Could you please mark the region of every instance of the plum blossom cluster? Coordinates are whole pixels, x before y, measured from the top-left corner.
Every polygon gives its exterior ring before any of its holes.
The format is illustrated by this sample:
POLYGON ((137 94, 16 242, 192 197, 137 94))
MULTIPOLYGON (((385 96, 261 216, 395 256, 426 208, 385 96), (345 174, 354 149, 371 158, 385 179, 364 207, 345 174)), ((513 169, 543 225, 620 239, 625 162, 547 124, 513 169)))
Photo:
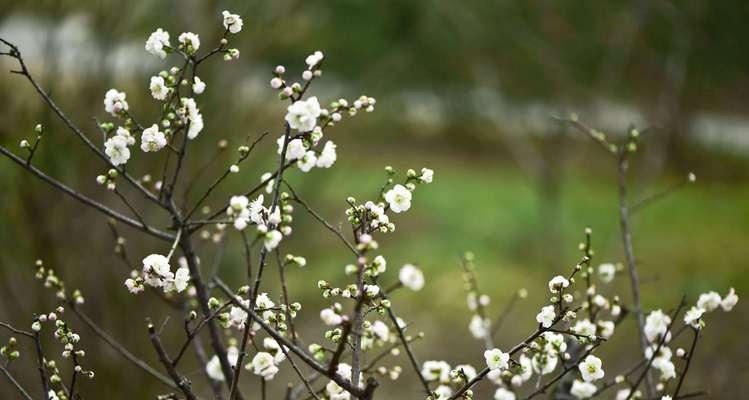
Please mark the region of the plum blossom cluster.
MULTIPOLYGON (((152 121, 140 123, 124 92, 111 88, 104 96, 104 110, 113 120, 98 123, 104 143, 91 149, 106 162, 106 171, 95 179, 119 197, 134 217, 128 217, 83 195, 72 196, 161 243, 172 243, 168 252, 147 254, 123 284, 132 295, 148 290, 183 318, 184 341, 178 346, 163 346, 161 328, 148 321, 148 336, 161 364, 160 370, 133 355, 82 311, 85 301, 79 289, 69 292, 54 270, 37 261, 35 276, 54 292, 59 305, 52 311, 34 315, 28 332, 3 323, 1 327, 35 341, 43 392, 49 400, 82 398, 75 384, 77 376, 95 377, 81 362, 87 354, 80 346, 81 337, 63 316, 70 309, 106 343, 175 392, 159 398, 198 400, 198 376, 184 373, 183 357, 192 347, 214 398, 242 399, 242 372, 247 371, 262 380, 262 391, 285 367, 296 374, 301 384, 287 389, 287 399, 313 398, 331 400, 372 399, 379 378, 399 380, 405 363, 414 370, 427 400, 474 399, 478 382, 491 381, 494 400, 529 399, 555 389, 564 391, 565 398, 588 399, 616 387, 616 400, 643 398, 639 387, 653 369, 660 372, 654 390, 662 400, 677 399, 707 314, 716 310, 732 311, 739 299, 732 287, 724 297, 713 291, 705 293, 681 316, 685 302, 672 311, 653 310, 645 318, 643 360, 618 376, 599 356, 598 350, 617 330, 619 324, 637 304, 629 307, 608 287, 624 267, 612 262, 592 265, 591 230, 586 228, 579 261, 566 273, 550 278, 547 296, 537 315, 526 318, 535 329, 517 345, 496 347, 493 340, 516 300, 527 297, 526 289, 517 290, 499 318, 489 318, 492 301, 481 289, 472 253, 462 258, 470 334, 483 344, 471 360, 453 363, 443 360, 418 361, 412 345, 425 336, 396 312, 393 298, 422 290, 426 283, 424 272, 417 264, 394 261, 380 245, 380 235, 395 232, 396 221, 413 208, 416 188, 434 182, 433 169, 407 169, 401 177, 387 165, 383 184, 362 202, 350 195, 339 217, 347 221, 350 234, 326 220, 301 198, 284 176, 285 171, 308 173, 315 168, 332 168, 338 160, 337 144, 325 138, 344 117, 375 111, 376 99, 363 95, 351 101, 343 98, 327 103, 309 95, 312 82, 321 77, 325 54, 318 50, 306 57, 299 82, 289 77, 285 66, 276 66, 269 84, 281 101, 288 102, 282 131, 268 153, 278 156, 275 170, 260 174, 260 183, 242 194, 221 196, 227 204, 214 208, 205 204, 225 179, 240 172, 239 165, 265 137, 238 147, 238 156, 196 200, 192 198, 182 165, 188 160, 186 149, 208 139, 199 100, 209 84, 196 74, 196 67, 216 54, 228 62, 239 57, 239 50, 228 47, 230 35, 240 33, 245 23, 240 15, 225 10, 220 17, 221 35, 215 47, 206 46, 196 32, 182 32, 175 38, 160 27, 147 38, 144 49, 162 61, 171 56, 179 60, 150 77, 147 88, 160 111, 152 121), (295 327, 303 306, 289 294, 286 273, 318 273, 302 255, 282 253, 293 230, 295 208, 305 211, 352 254, 335 279, 316 280, 324 306, 310 314, 324 326, 312 339, 295 327), (221 278, 223 246, 212 263, 202 264, 193 237, 204 238, 203 245, 228 245, 227 236, 238 235, 244 251, 243 280, 226 283, 221 278), (155 223, 139 212, 116 187, 120 179, 169 216, 170 225, 155 223), (42 352, 38 336, 48 330, 61 347, 60 356, 71 366, 73 381, 63 385, 61 364, 42 352), (162 171, 151 171, 136 180, 125 167, 139 157, 161 157, 165 162, 162 171), (677 347, 679 336, 685 331, 694 333, 691 348, 677 347), (263 279, 276 266, 280 291, 263 279), (300 367, 302 363, 315 372, 310 378, 300 367), (174 196, 176 189, 185 189, 183 199, 174 196), (133 148, 140 140, 140 156, 133 148)), ((602 133, 592 132, 592 137, 623 159, 637 148, 635 130, 624 148, 610 143, 602 133)), ((15 336, 0 348, 6 367, 22 357, 15 336)), ((30 154, 18 164, 29 168, 43 131, 38 125, 35 144, 24 138, 20 147, 30 154)), ((125 244, 113 222, 117 253, 131 270, 125 244)), ((6 54, 20 61, 22 72, 39 89, 25 66, 16 47, 2 41, 12 49, 6 54)), ((53 110, 70 123, 48 96, 43 96, 53 110)), ((68 194, 73 190, 57 182, 68 194)), ((229 146, 221 139, 219 149, 229 146)))

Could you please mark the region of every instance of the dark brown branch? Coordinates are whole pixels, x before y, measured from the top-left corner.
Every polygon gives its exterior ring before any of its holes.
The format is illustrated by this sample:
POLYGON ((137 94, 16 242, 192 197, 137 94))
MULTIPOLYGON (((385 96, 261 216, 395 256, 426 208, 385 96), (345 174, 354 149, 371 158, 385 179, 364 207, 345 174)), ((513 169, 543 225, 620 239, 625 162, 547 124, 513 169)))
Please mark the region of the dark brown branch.
POLYGON ((130 226, 140 230, 150 235, 166 241, 171 241, 175 238, 167 233, 143 224, 118 212, 111 209, 96 201, 91 199, 49 176, 32 165, 28 165, 20 158, 4 147, 0 146, 0 152, 5 156, 47 183, 82 203, 95 209, 130 226))

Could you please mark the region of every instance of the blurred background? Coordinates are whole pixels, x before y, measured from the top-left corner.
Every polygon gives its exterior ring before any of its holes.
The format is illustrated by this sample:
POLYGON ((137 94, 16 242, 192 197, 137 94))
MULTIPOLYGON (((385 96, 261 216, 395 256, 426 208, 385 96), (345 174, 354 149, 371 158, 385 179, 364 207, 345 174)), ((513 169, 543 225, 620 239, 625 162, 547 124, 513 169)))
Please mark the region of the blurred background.
MULTIPOLYGON (((749 119, 746 104, 749 89, 748 2, 735 0, 674 2, 661 0, 601 1, 293 1, 0 1, 0 36, 19 46, 32 73, 73 120, 92 137, 98 135, 93 118, 110 119, 103 110, 104 92, 111 87, 127 91, 131 112, 146 122, 160 113, 148 91, 149 77, 179 61, 175 58, 159 59, 143 51, 144 41, 157 26, 171 32, 173 43, 182 30, 199 33, 204 49, 213 48, 221 34, 220 13, 224 8, 243 15, 245 29, 229 41, 242 52, 239 61, 227 63, 218 58, 201 66, 200 76, 209 86, 198 100, 207 126, 190 150, 188 176, 199 174, 198 185, 207 185, 236 157, 227 149, 212 163, 219 139, 228 139, 230 150, 267 129, 272 135, 208 202, 215 207, 254 184, 275 165, 275 140, 286 108, 268 85, 275 64, 287 65, 289 80, 301 75, 304 57, 318 49, 325 52, 324 75, 311 89, 324 102, 366 94, 378 98, 376 112, 346 119, 326 136, 339 144, 335 168, 286 174, 301 196, 332 222, 344 221, 345 197, 373 198, 383 181, 385 164, 400 170, 425 166, 435 169, 435 183, 418 188, 411 211, 393 218, 399 228, 379 243, 390 265, 386 280, 395 281, 397 268, 407 262, 418 264, 428 275, 425 290, 396 294, 397 312, 427 337, 414 345, 419 358, 482 365, 482 343, 470 336, 458 255, 469 249, 476 254, 481 290, 491 296, 490 311, 498 315, 519 288, 526 288, 530 296, 517 304, 498 335, 499 347, 510 347, 534 328, 537 309, 547 300, 547 279, 574 266, 585 226, 593 228, 594 264, 624 261, 619 238, 615 162, 587 138, 551 119, 575 111, 585 123, 621 138, 632 125, 643 131, 640 150, 633 160, 629 183, 632 202, 681 182, 693 171, 698 180, 636 214, 632 223, 645 309, 672 309, 684 293, 693 302, 701 292, 713 289, 724 295, 732 285, 742 297, 749 288, 746 269, 749 258, 749 119)), ((87 301, 85 310, 116 338, 155 366, 158 362, 146 339, 145 317, 161 320, 171 312, 147 294, 132 298, 122 285, 128 271, 114 255, 114 239, 102 214, 81 207, 3 158, 0 167, 0 319, 28 326, 32 313, 51 310, 55 295, 33 278, 36 258, 55 268, 70 288, 81 288, 87 301)), ((0 62, 0 144, 18 151, 19 140, 32 137, 36 122, 48 127, 34 164, 91 197, 124 211, 119 200, 94 182, 104 168, 52 114, 22 77, 7 72, 14 64, 3 58, 0 62)), ((713 398, 743 398, 748 388, 746 333, 749 323, 746 303, 742 300, 732 314, 711 313, 688 380, 687 390, 709 389, 713 398)), ((323 341, 317 311, 327 304, 314 286, 319 278, 342 284, 349 253, 299 208, 294 233, 283 250, 307 257, 308 267, 288 272, 293 300, 304 303, 299 322, 306 342, 323 341)), ((152 398, 165 389, 126 363, 73 317, 98 379, 82 385, 84 398, 152 398)), ((605 348, 607 375, 613 376, 636 361, 637 338, 631 317, 605 348)), ((398 384, 383 383, 381 398, 403 399, 422 398, 406 359, 401 356, 386 361, 405 370, 398 384)), ((239 235, 229 234, 221 264, 221 275, 238 287, 243 271, 239 235)), ((163 244, 121 227, 132 260, 165 250, 163 244)), ((136 152, 128 168, 133 175, 158 174, 158 157, 136 152)), ((604 290, 630 303, 629 285, 624 275, 604 290)), ((136 197, 135 205, 160 226, 169 224, 164 215, 136 197)), ((15 367, 24 383, 37 383, 29 359, 15 367)), ((275 379, 271 398, 278 398, 292 378, 290 370, 275 379)), ((214 260, 220 246, 206 242, 198 249, 203 260, 214 260)), ((207 394, 200 371, 193 365, 182 370, 207 394)), ((180 337, 180 316, 173 315, 165 334, 180 337)), ((18 396, 3 379, 0 384, 1 398, 18 396)), ((490 385, 484 383, 477 398, 491 398, 490 385)), ((265 289, 278 292, 275 274, 271 274, 265 289)), ((246 380, 245 394, 257 391, 256 380, 246 380)))

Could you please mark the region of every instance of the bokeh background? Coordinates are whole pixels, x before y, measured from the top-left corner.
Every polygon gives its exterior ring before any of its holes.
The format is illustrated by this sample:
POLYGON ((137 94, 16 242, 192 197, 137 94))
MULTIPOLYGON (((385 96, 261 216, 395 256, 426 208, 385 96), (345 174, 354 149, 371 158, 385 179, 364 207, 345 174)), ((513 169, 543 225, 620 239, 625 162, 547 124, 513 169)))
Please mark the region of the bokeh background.
MULTIPOLYGON (((749 84, 749 54, 746 44, 749 4, 738 0, 677 2, 667 1, 351 1, 29 1, 0 0, 0 36, 18 44, 33 74, 89 136, 97 135, 93 118, 107 118, 102 105, 103 93, 112 86, 127 92, 131 110, 144 121, 159 113, 147 90, 148 78, 177 59, 162 61, 142 51, 146 36, 158 26, 176 35, 185 30, 199 33, 205 48, 212 47, 220 34, 219 15, 224 8, 242 14, 246 28, 230 42, 242 52, 238 62, 211 61, 200 74, 209 87, 199 100, 207 126, 190 151, 188 174, 196 174, 216 152, 218 140, 227 139, 231 148, 267 129, 277 135, 285 107, 268 86, 274 64, 285 64, 291 77, 300 75, 306 55, 318 49, 325 51, 324 79, 315 82, 313 92, 326 101, 365 94, 378 98, 377 112, 348 119, 327 136, 339 143, 336 168, 286 174, 300 194, 332 222, 344 221, 345 197, 372 198, 383 181, 385 164, 400 170, 428 166, 436 170, 434 184, 418 188, 412 211, 394 218, 399 228, 380 242, 390 265, 387 279, 395 280, 398 265, 416 262, 428 275, 424 291, 397 294, 398 312, 427 337, 414 346, 421 360, 436 359, 481 365, 481 343, 470 336, 458 255, 467 249, 476 253, 481 289, 492 297, 491 311, 498 314, 519 288, 527 288, 530 297, 518 303, 499 334, 499 346, 511 346, 535 326, 534 315, 546 299, 548 278, 573 266, 584 227, 593 228, 596 262, 624 262, 618 228, 615 163, 589 140, 550 118, 575 111, 582 120, 616 138, 633 125, 645 132, 629 177, 632 201, 681 182, 691 170, 698 180, 635 215, 632 223, 645 307, 671 309, 684 293, 692 299, 710 288, 723 294, 733 285, 741 297, 749 288, 746 276, 749 254, 749 118, 746 107, 749 84)), ((136 353, 156 365, 156 359, 146 339, 145 317, 161 320, 171 312, 146 294, 133 299, 122 286, 127 273, 113 253, 114 243, 105 218, 53 190, 6 160, 0 161, 0 320, 29 324, 31 313, 49 310, 55 298, 32 277, 36 258, 57 269, 70 288, 81 288, 87 300, 86 311, 136 353)), ((7 72, 12 64, 0 59, 0 144, 14 149, 41 122, 48 130, 34 164, 83 192, 118 209, 123 204, 93 181, 105 166, 83 148, 41 102, 25 79, 7 72)), ((712 313, 688 381, 688 390, 709 389, 713 398, 743 398, 748 388, 747 304, 742 301, 732 314, 712 313)), ((350 261, 346 250, 299 209, 295 236, 284 243, 285 250, 308 257, 308 267, 288 273, 293 297, 305 305, 299 322, 307 342, 322 340, 316 311, 326 303, 314 286, 318 278, 344 283, 343 266, 350 261)), ((78 323, 97 379, 82 386, 86 398, 151 398, 165 390, 130 366, 78 323)), ((229 196, 251 186, 274 165, 275 142, 271 138, 209 201, 217 207, 229 196)), ((605 350, 610 376, 636 361, 636 335, 630 318, 605 350)), ((400 382, 382 385, 382 398, 420 399, 419 387, 403 356, 387 361, 405 368, 400 382)), ((228 236, 220 274, 232 283, 242 282, 242 250, 236 234, 228 236)), ((133 260, 164 249, 164 245, 122 227, 133 260)), ((199 184, 208 184, 235 156, 227 150, 201 174, 199 184)), ((131 173, 155 173, 158 163, 137 153, 131 173)), ((631 300, 624 276, 605 290, 631 300)), ((16 365, 23 382, 35 383, 33 368, 16 365)), ((203 259, 214 259, 217 246, 206 243, 199 248, 203 259)), ((180 334, 179 315, 173 315, 166 335, 180 334)), ((11 399, 18 395, 2 380, 0 397, 11 399)), ((165 216, 151 209, 144 214, 166 226, 165 216)), ((183 371, 204 385, 195 365, 183 371)), ((245 394, 257 389, 256 379, 246 381, 245 394)), ((281 395, 288 373, 274 381, 281 395)), ((478 398, 490 398, 488 385, 483 385, 478 398)), ((279 290, 272 273, 266 289, 279 290)))

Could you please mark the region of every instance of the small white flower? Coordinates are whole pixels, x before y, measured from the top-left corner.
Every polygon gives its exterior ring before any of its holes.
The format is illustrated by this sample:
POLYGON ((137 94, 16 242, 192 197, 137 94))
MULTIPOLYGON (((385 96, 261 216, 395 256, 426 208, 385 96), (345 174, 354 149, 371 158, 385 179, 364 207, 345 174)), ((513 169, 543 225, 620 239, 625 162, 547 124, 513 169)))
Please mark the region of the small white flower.
POLYGON ((473 366, 466 364, 457 365, 451 372, 454 379, 456 376, 460 376, 459 374, 460 370, 465 376, 466 381, 470 381, 477 376, 477 372, 473 366))
POLYGON ((31 326, 31 329, 35 332, 39 332, 41 329, 41 323, 38 321, 34 321, 31 326))
POLYGON ((556 314, 554 310, 554 306, 550 305, 542 308, 539 313, 536 317, 536 321, 540 324, 545 328, 549 328, 553 323, 554 319, 556 318, 556 314))
POLYGON ((205 90, 206 86, 205 82, 201 80, 198 76, 194 76, 194 81, 192 87, 194 93, 197 94, 202 94, 205 90))
POLYGON ((694 306, 685 313, 684 319, 684 323, 690 325, 696 329, 700 329, 702 325, 702 317, 704 310, 696 306, 694 306))
POLYGON ((723 299, 721 303, 721 307, 724 311, 728 312, 732 310, 733 308, 737 303, 739 299, 735 292, 734 287, 730 288, 729 292, 723 299))
POLYGON ((508 365, 509 357, 509 353, 504 353, 500 350, 496 348, 488 350, 484 351, 484 357, 488 368, 492 370, 497 369, 507 369, 508 365))
POLYGON ((666 334, 668 327, 671 322, 671 318, 660 310, 656 310, 647 315, 644 331, 648 341, 653 342, 658 337, 666 334))
POLYGON ((672 396, 668 395, 663 395, 665 396, 662 396, 660 400, 672 400, 672 396))
POLYGON ((480 318, 482 317, 478 315, 474 315, 471 320, 469 324, 469 329, 473 337, 477 339, 481 339, 487 336, 489 332, 490 322, 488 319, 480 318))
MULTIPOLYGON (((303 141, 300 139, 293 139, 288 142, 286 151, 285 160, 291 161, 303 158, 306 155, 307 151, 303 141)), ((282 153, 284 141, 285 140, 284 136, 280 136, 277 140, 278 148, 278 152, 279 156, 282 153)))
POLYGON ((323 53, 320 51, 316 51, 316 52, 310 55, 305 59, 305 63, 308 65, 309 69, 310 69, 320 63, 324 57, 323 53))
POLYGON ((663 381, 667 381, 676 377, 676 373, 675 366, 672 361, 664 361, 659 364, 658 368, 661 373, 660 379, 663 381))
POLYGON ((183 119, 189 122, 188 133, 187 135, 189 139, 195 139, 202 130, 204 126, 203 118, 194 99, 190 98, 182 98, 181 100, 182 108, 177 111, 183 119))
POLYGON ((560 275, 554 277, 548 282, 549 290, 553 293, 559 293, 561 289, 565 288, 569 286, 569 281, 564 277, 560 275))
POLYGON ((173 281, 174 289, 178 292, 184 291, 187 287, 191 278, 189 270, 187 267, 179 267, 175 273, 173 281))
POLYGON ((277 77, 275 77, 271 79, 270 84, 272 88, 277 90, 278 89, 283 85, 283 80, 277 77))
MULTIPOLYGON (((214 355, 211 359, 206 365, 206 372, 210 378, 219 381, 224 381, 225 379, 221 366, 220 360, 219 360, 217 355, 214 355)), ((231 366, 235 367, 238 359, 239 352, 237 348, 232 346, 227 349, 227 358, 231 366)))
POLYGON ((365 294, 369 297, 375 297, 380 293, 380 289, 379 286, 375 285, 364 285, 364 290, 365 294))
POLYGON ((449 382, 450 365, 443 361, 437 361, 432 360, 428 361, 425 361, 422 366, 421 375, 425 380, 430 381, 449 382))
POLYGON ((590 337, 594 336, 596 333, 596 325, 592 323, 588 319, 584 319, 578 321, 572 326, 570 330, 578 334, 590 337))
POLYGON ((129 106, 126 100, 126 95, 124 92, 120 92, 115 89, 109 89, 105 94, 104 104, 105 106, 105 111, 109 113, 113 116, 117 116, 119 112, 128 110, 129 106))
POLYGON ((419 178, 422 182, 427 183, 432 183, 434 171, 431 169, 426 168, 422 168, 421 170, 421 174, 419 178))
POLYGON ((169 38, 169 33, 158 28, 155 32, 151 33, 145 44, 145 50, 149 53, 164 59, 167 54, 164 47, 170 47, 169 38))
POLYGON ((331 141, 325 143, 322 151, 317 159, 317 167, 322 168, 330 168, 335 162, 337 158, 336 149, 337 146, 331 141))
POLYGON ((149 89, 150 87, 151 94, 154 99, 162 101, 165 100, 170 91, 168 87, 166 86, 164 78, 160 76, 152 76, 150 79, 149 89))
POLYGON ((173 274, 170 270, 169 260, 164 256, 157 254, 151 254, 143 259, 143 274, 145 282, 150 285, 156 287, 162 287, 167 280, 173 279, 173 274))
POLYGON ((283 236, 281 232, 277 230, 273 230, 268 232, 264 236, 264 244, 266 251, 270 251, 276 248, 280 242, 282 240, 283 236))
POLYGON ((578 399, 587 399, 591 397, 597 390, 596 386, 591 383, 579 381, 580 380, 575 379, 572 384, 570 391, 570 393, 578 399))
POLYGON ((627 400, 631 391, 631 389, 627 388, 619 390, 618 390, 616 394, 615 400, 627 400))
POLYGON ((226 10, 224 10, 222 14, 223 16, 223 24, 224 28, 228 30, 230 33, 235 34, 241 31, 243 26, 243 21, 241 17, 237 14, 233 14, 226 10))
POLYGON ((717 292, 711 291, 710 292, 701 294, 698 299, 697 306, 707 312, 713 311, 721 305, 722 300, 720 296, 717 292))
POLYGON ((326 308, 320 311, 320 317, 324 324, 328 326, 335 326, 340 325, 343 321, 342 316, 337 313, 331 308, 326 308))
POLYGON ((534 372, 544 375, 548 374, 554 371, 558 363, 559 358, 555 355, 542 353, 538 353, 533 356, 531 362, 532 368, 534 372))
POLYGON ((452 389, 449 386, 445 385, 441 385, 436 388, 434 392, 436 396, 437 396, 435 400, 447 400, 453 393, 452 389))
POLYGON ((132 145, 135 143, 135 139, 128 130, 122 127, 118 127, 115 134, 116 136, 120 136, 124 138, 128 146, 132 145))
POLYGON ((606 321, 602 320, 597 322, 597 325, 600 330, 600 336, 607 339, 611 337, 613 335, 615 328, 616 324, 612 321, 606 321))
POLYGON ((605 283, 609 283, 614 279, 616 271, 616 266, 611 263, 605 263, 599 265, 598 270, 598 274, 601 281, 605 283))
POLYGON ((602 361, 597 357, 593 355, 588 355, 579 365, 578 367, 581 373, 581 375, 584 381, 589 382, 601 379, 603 378, 605 374, 602 368, 602 361))
POLYGON ((308 132, 313 130, 322 111, 319 103, 316 97, 311 97, 306 100, 299 100, 295 102, 287 108, 287 112, 285 119, 291 128, 303 132, 308 132))
MULTIPOLYGON (((232 306, 230 309, 229 317, 231 324, 239 328, 243 328, 247 320, 248 314, 243 307, 232 306)), ((245 307, 249 307, 250 300, 246 299, 238 299, 241 304, 245 307)))
POLYGON ((126 163, 130 157, 130 151, 128 147, 128 138, 120 135, 115 135, 107 140, 105 143, 105 153, 109 158, 112 164, 116 166, 126 163))
POLYGON ((387 325, 379 320, 377 320, 372 323, 371 327, 372 331, 376 337, 380 340, 384 342, 388 341, 390 335, 390 331, 387 325))
POLYGON ((136 282, 133 278, 129 278, 125 281, 125 285, 130 293, 134 294, 138 294, 144 290, 144 287, 136 282))
POLYGON ((400 213, 408 210, 411 205, 412 194, 405 186, 398 184, 391 189, 385 193, 384 198, 388 203, 392 211, 396 213, 400 213))
POLYGON ((297 165, 299 169, 303 172, 308 172, 316 165, 317 159, 315 152, 310 150, 305 153, 303 157, 302 157, 297 161, 297 165))
POLYGON ((47 393, 48 400, 59 400, 59 398, 55 392, 54 390, 49 390, 48 395, 47 393))
POLYGON ((279 370, 275 363, 275 358, 270 353, 266 352, 259 352, 252 358, 251 365, 253 369, 253 373, 259 376, 263 377, 263 379, 267 381, 272 379, 279 370))
POLYGON ((402 284, 409 289, 414 291, 418 291, 422 289, 424 285, 425 280, 422 271, 413 265, 407 264, 400 269, 399 274, 399 279, 402 284))
POLYGON ((145 129, 142 134, 141 139, 141 149, 145 152, 155 152, 161 150, 168 143, 164 134, 158 130, 158 125, 154 124, 150 127, 145 129))
POLYGON ((502 387, 500 387, 495 391, 494 398, 496 400, 515 400, 516 398, 515 394, 511 391, 502 387))
POLYGON ((192 53, 198 50, 200 46, 200 42, 199 37, 197 34, 190 32, 184 32, 178 37, 178 41, 187 48, 188 46, 192 46, 192 53))

